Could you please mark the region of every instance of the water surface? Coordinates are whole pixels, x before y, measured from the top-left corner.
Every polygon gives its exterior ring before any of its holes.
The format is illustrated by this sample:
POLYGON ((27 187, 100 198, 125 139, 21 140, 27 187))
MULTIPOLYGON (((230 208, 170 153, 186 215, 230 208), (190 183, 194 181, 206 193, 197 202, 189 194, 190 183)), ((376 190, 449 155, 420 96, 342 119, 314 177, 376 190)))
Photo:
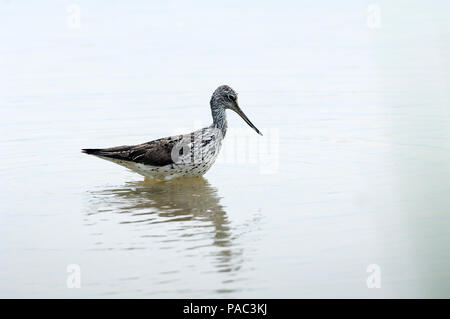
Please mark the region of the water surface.
POLYGON ((0 195, 0 297, 98 297, 197 298, 420 297, 450 297, 450 122, 450 29, 447 2, 378 2, 382 14, 379 28, 367 23, 368 2, 360 1, 274 4, 268 2, 212 4, 200 1, 189 5, 174 1, 163 4, 142 2, 79 1, 80 28, 67 22, 69 2, 45 1, 38 4, 0 1, 0 98, 1 102, 0 175, 3 185, 0 195), (203 178, 152 182, 119 166, 80 153, 81 148, 134 144, 177 133, 185 133, 210 124, 209 97, 219 84, 228 84, 237 90, 242 108, 264 135, 260 137, 235 114, 228 112, 229 130, 218 161, 203 178), (67 266, 76 264, 81 269, 81 289, 67 288, 67 266), (367 266, 377 264, 381 271, 381 289, 367 288, 367 266))

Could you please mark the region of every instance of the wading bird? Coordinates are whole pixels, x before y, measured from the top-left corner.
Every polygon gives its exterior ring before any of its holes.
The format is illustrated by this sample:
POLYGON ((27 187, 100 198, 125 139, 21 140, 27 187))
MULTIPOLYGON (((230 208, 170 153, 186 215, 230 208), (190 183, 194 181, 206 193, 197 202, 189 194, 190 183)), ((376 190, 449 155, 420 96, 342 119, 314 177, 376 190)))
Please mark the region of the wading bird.
POLYGON ((162 138, 138 145, 96 149, 82 149, 84 153, 90 154, 113 162, 126 167, 149 178, 158 179, 168 179, 186 176, 190 177, 203 175, 212 165, 217 157, 227 130, 226 109, 232 110, 241 116, 243 120, 259 134, 263 134, 255 127, 239 107, 237 100, 237 95, 233 89, 225 84, 215 90, 210 101, 213 123, 209 126, 188 134, 173 136, 162 138))

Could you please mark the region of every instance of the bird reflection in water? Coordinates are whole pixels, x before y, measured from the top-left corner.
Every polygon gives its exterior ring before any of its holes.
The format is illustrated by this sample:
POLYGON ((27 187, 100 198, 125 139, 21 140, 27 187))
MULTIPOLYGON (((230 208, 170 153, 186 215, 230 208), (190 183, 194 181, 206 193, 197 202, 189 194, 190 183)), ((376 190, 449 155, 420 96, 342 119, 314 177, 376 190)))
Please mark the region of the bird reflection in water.
MULTIPOLYGON (((226 272, 237 270, 241 267, 242 253, 241 249, 234 249, 233 244, 236 234, 233 235, 226 212, 221 204, 216 188, 211 186, 207 180, 202 177, 195 177, 161 181, 148 180, 128 182, 122 187, 114 187, 99 191, 90 192, 87 221, 92 225, 113 219, 122 224, 132 225, 138 228, 141 240, 140 244, 142 249, 148 244, 155 245, 155 241, 160 245, 160 249, 174 248, 178 250, 191 251, 204 248, 214 248, 213 251, 207 249, 207 254, 215 256, 214 261, 217 271, 226 272), (142 243, 143 237, 151 242, 142 243), (104 215, 114 213, 119 215, 104 215)), ((126 236, 130 240, 124 245, 131 246, 136 245, 136 238, 132 236, 126 236)))

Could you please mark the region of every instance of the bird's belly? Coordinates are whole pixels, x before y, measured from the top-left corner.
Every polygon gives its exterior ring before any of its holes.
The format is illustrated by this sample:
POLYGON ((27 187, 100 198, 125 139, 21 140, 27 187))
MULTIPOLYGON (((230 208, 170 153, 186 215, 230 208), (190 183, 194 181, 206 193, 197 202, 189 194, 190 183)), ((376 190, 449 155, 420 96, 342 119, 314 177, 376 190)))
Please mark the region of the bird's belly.
POLYGON ((208 152, 203 152, 201 156, 196 157, 184 158, 178 163, 158 167, 137 163, 127 163, 126 167, 142 175, 150 178, 163 179, 167 180, 169 179, 181 177, 195 177, 204 175, 214 163, 219 153, 220 145, 216 145, 213 150, 208 150, 208 152))
POLYGON ((192 177, 201 176, 206 173, 215 161, 221 148, 222 139, 218 136, 211 139, 209 143, 198 143, 189 145, 189 152, 180 156, 176 162, 174 163, 162 166, 155 166, 108 157, 100 156, 99 157, 125 167, 137 173, 152 179, 159 179, 166 180, 179 177, 192 177))

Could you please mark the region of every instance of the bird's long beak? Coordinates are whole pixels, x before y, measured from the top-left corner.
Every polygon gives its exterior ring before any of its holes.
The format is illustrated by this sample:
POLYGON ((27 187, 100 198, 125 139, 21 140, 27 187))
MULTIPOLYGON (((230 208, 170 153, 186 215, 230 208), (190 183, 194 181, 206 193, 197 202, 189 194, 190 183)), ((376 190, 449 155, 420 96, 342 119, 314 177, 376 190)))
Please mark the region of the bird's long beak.
POLYGON ((263 135, 253 124, 244 113, 237 104, 232 110, 233 110, 239 115, 240 115, 243 120, 252 128, 259 134, 262 136, 263 135))

